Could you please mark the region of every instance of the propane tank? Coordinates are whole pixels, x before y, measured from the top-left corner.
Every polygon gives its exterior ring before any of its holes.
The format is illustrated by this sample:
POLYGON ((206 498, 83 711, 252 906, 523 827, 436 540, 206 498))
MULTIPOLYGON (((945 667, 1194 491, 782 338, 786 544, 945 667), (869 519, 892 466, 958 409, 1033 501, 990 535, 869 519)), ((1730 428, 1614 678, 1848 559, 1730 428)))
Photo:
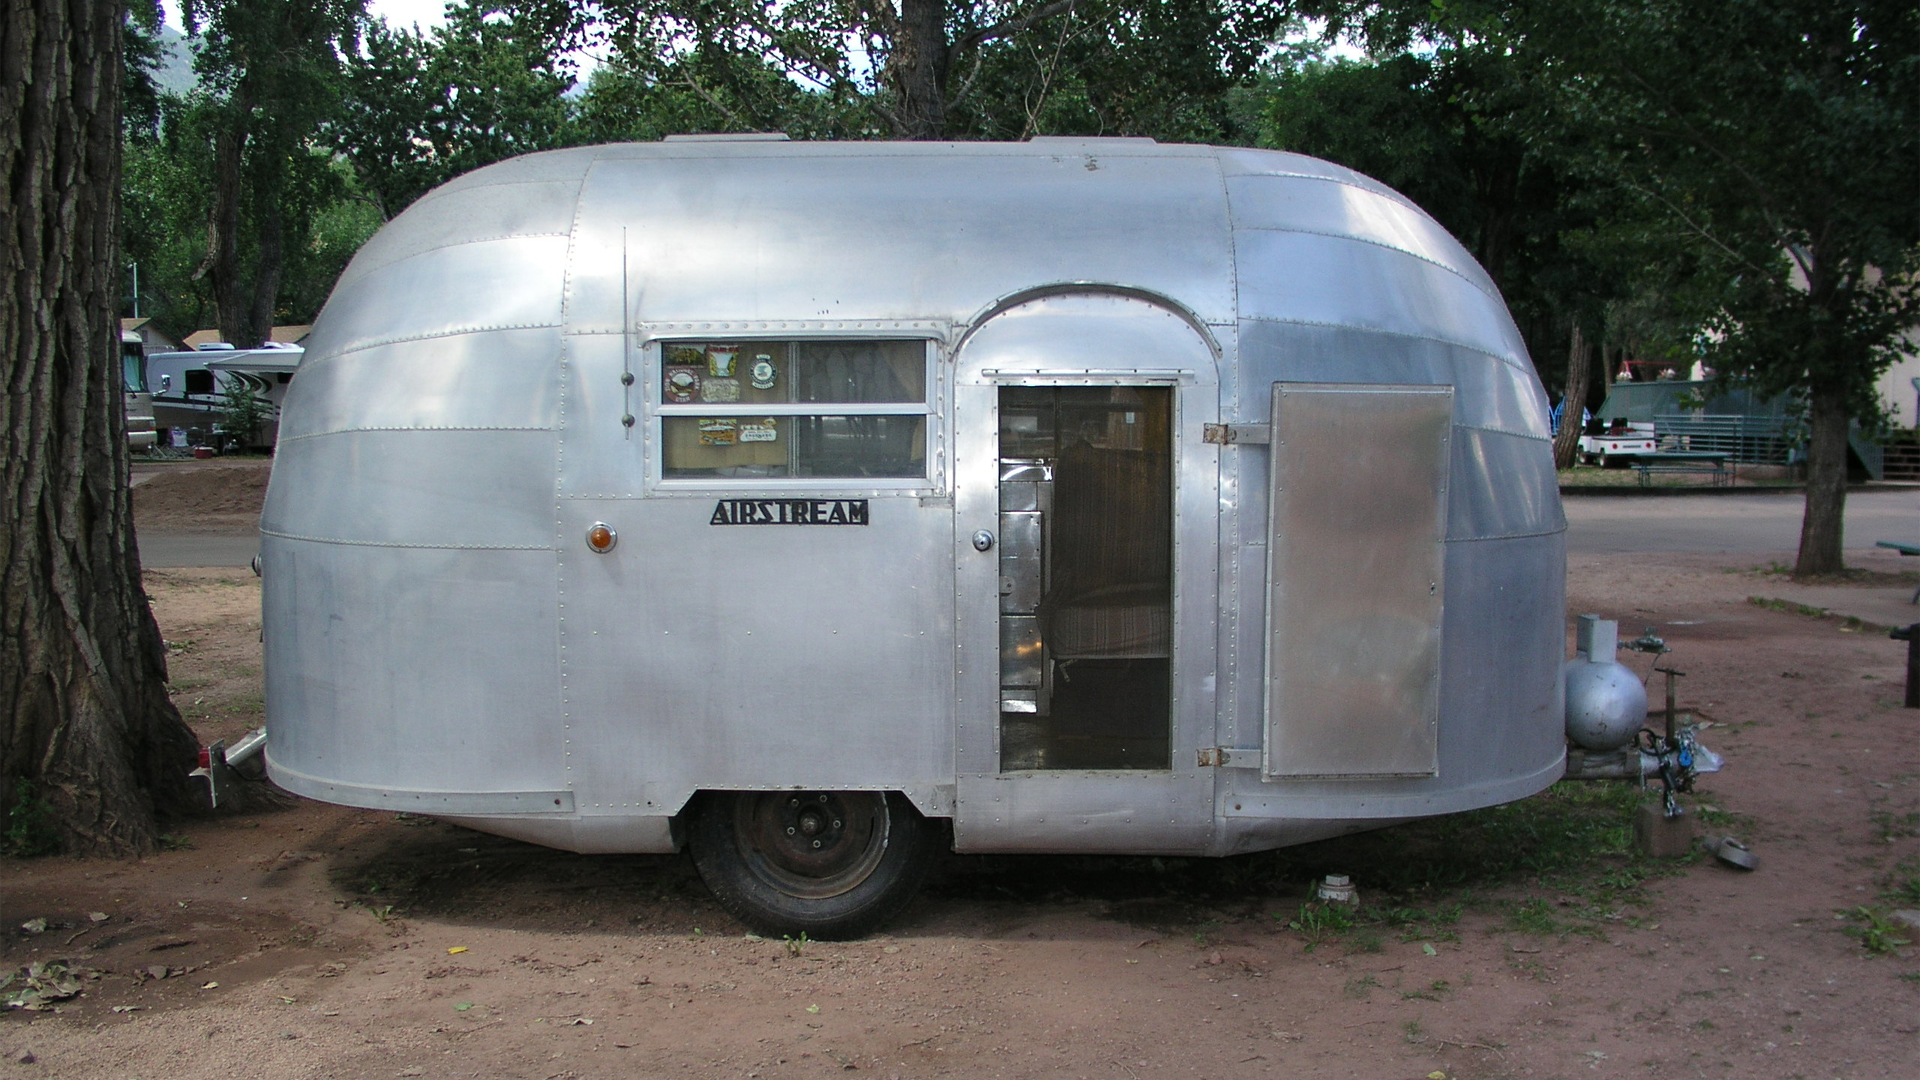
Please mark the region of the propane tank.
POLYGON ((1645 687, 1633 671, 1615 661, 1618 629, 1616 621, 1600 619, 1597 615, 1581 615, 1577 621, 1577 654, 1564 665, 1566 694, 1566 728, 1568 739, 1584 749, 1599 751, 1615 750, 1632 743, 1647 720, 1647 700, 1645 687))

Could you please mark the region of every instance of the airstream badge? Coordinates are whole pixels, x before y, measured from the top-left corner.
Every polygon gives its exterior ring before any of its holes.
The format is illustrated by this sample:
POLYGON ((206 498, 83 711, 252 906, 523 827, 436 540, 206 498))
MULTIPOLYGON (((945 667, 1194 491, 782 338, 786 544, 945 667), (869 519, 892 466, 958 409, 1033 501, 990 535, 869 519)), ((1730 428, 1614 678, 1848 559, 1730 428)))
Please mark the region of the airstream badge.
POLYGON ((777 378, 777 371, 770 356, 765 354, 759 354, 749 372, 751 384, 755 389, 767 390, 772 388, 777 378))
POLYGON ((709 525, 853 525, 864 526, 869 524, 869 501, 865 499, 725 499, 717 501, 709 525))

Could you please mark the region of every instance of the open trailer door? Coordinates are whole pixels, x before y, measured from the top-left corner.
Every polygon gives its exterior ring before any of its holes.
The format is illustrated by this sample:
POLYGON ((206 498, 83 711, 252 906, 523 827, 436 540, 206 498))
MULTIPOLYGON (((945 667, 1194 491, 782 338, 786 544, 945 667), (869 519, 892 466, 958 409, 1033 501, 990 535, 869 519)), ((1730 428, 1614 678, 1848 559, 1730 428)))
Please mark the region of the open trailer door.
POLYGON ((1158 303, 1119 295, 1052 295, 1017 305, 987 321, 961 348, 956 376, 955 480, 957 644, 955 844, 962 851, 1053 850, 1200 853, 1212 838, 1214 774, 1197 766, 1197 750, 1214 739, 1213 634, 1217 564, 1218 451, 1201 437, 1217 403, 1213 351, 1190 323, 1158 303))
POLYGON ((1437 776, 1444 545, 1453 387, 1441 385, 1377 385, 1280 382, 1272 391, 1264 775, 1270 779, 1437 776))

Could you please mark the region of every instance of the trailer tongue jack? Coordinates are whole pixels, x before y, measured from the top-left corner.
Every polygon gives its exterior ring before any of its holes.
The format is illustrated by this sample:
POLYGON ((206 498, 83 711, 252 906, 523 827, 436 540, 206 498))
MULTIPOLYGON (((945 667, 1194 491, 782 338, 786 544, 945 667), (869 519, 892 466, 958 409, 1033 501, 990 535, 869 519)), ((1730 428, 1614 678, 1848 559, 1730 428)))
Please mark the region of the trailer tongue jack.
POLYGON ((204 779, 208 786, 211 806, 218 808, 224 798, 231 799, 238 786, 246 779, 236 768, 259 755, 265 746, 267 735, 265 726, 244 735, 229 748, 223 739, 199 750, 199 767, 189 772, 191 777, 204 779))

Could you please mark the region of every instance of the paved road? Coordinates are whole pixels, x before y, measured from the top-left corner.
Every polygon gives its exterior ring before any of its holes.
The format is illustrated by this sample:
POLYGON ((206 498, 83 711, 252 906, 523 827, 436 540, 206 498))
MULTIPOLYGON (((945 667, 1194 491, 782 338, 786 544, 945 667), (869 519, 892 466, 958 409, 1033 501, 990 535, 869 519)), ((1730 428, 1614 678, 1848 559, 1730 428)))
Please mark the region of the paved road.
POLYGON ((246 567, 259 549, 258 536, 208 536, 142 532, 137 535, 142 567, 147 568, 212 567, 246 567))
MULTIPOLYGON (((1805 499, 1798 492, 1781 494, 1743 494, 1680 496, 1577 496, 1565 498, 1569 552, 1583 554, 1650 552, 1689 553, 1791 553, 1797 549, 1805 499)), ((1849 549, 1872 548, 1879 539, 1920 543, 1920 489, 1884 489, 1848 493, 1844 544, 1849 549)))
MULTIPOLYGON (((1578 496, 1565 499, 1569 551, 1582 554, 1649 552, 1698 553, 1789 553, 1797 549, 1804 499, 1799 493, 1647 497, 1631 496, 1578 496)), ((1920 488, 1851 492, 1846 505, 1846 546, 1850 549, 1871 548, 1878 539, 1920 543, 1920 488)), ((258 550, 257 537, 199 536, 171 534, 142 534, 139 539, 144 567, 245 567, 258 550)))

